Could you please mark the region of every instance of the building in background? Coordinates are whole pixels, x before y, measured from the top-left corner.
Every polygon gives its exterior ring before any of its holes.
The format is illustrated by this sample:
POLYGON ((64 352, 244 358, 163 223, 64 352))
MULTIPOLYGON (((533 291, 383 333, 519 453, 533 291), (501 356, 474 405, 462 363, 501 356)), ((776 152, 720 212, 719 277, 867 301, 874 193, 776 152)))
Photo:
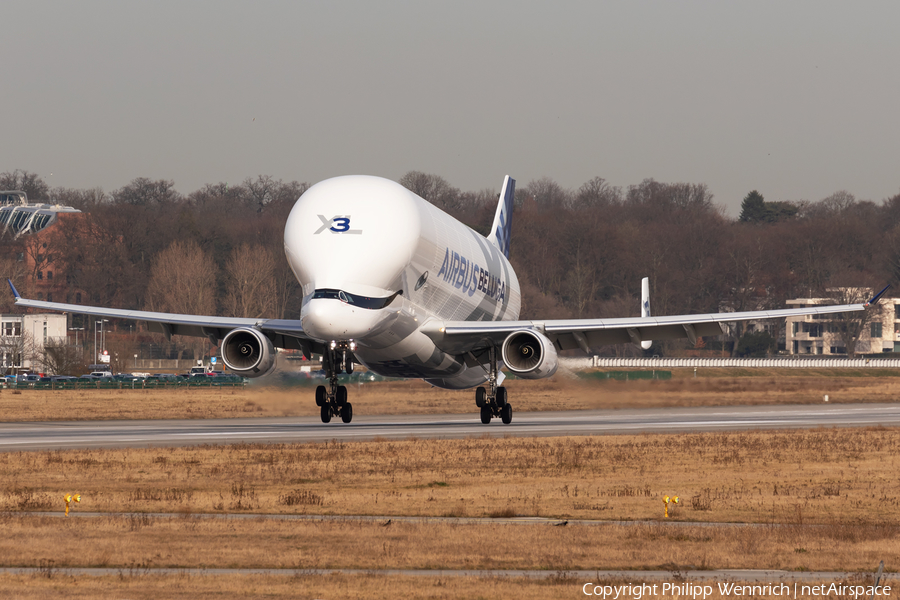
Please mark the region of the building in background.
POLYGON ((39 300, 58 301, 80 300, 81 292, 69 290, 67 279, 59 260, 67 245, 58 224, 64 227, 69 227, 85 218, 85 214, 75 208, 60 205, 29 203, 23 191, 1 191, 0 196, 0 237, 14 241, 12 247, 17 260, 22 264, 21 272, 25 280, 15 282, 19 288, 39 300))
MULTIPOLYGON (((864 312, 840 314, 812 315, 786 318, 786 352, 795 355, 848 355, 848 344, 856 345, 849 350, 854 354, 866 354, 894 352, 895 344, 900 345, 900 298, 882 297, 878 303, 864 312)), ((808 306, 859 302, 857 298, 846 302, 833 298, 799 298, 787 301, 787 308, 802 308, 808 306)), ((832 290, 840 296, 847 296, 850 287, 832 290)), ((861 290, 857 297, 871 297, 872 290, 861 290)))
POLYGON ((0 318, 0 368, 6 375, 26 371, 45 371, 46 360, 45 356, 48 346, 67 344, 67 317, 63 314, 2 314, 0 318))

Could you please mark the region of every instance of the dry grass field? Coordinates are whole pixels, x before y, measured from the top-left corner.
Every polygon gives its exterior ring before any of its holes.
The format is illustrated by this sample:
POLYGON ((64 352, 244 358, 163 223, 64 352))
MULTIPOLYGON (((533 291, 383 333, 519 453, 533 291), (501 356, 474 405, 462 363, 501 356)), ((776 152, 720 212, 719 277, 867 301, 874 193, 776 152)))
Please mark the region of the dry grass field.
MULTIPOLYGON (((200 576, 152 574, 147 567, 542 569, 562 573, 568 569, 686 569, 751 568, 870 571, 883 559, 888 571, 900 569, 900 429, 869 428, 760 432, 548 438, 376 441, 356 443, 262 444, 181 448, 20 452, 0 453, 0 566, 45 566, 38 575, 0 575, 0 597, 151 598, 291 597, 554 598, 581 596, 582 583, 561 575, 548 580, 364 575, 248 575, 200 576), (346 521, 206 518, 202 513, 459 516, 652 521, 628 526, 426 522, 346 521), (70 576, 58 568, 103 565, 120 570, 118 576, 70 576), (62 496, 77 491, 84 497, 69 519, 42 513, 63 510, 62 496), (670 521, 662 521, 664 494, 682 497, 670 521), (97 517, 76 517, 79 510, 111 514, 97 517), (178 517, 150 517, 153 512, 176 512, 178 517), (756 524, 708 526, 703 521, 756 524)), ((521 411, 571 408, 776 403, 820 403, 825 392, 835 401, 894 401, 900 381, 891 374, 846 373, 841 377, 758 374, 750 376, 708 372, 697 378, 678 373, 669 381, 578 383, 559 378, 546 382, 510 382, 516 405, 521 411)), ((160 393, 148 391, 68 392, 0 391, 4 420, 212 417, 315 414, 309 389, 227 388, 160 393)), ((436 390, 420 383, 369 384, 353 391, 357 413, 467 412, 470 395, 436 390)))
MULTIPOLYGON (((270 598, 274 599, 357 598, 376 600, 395 600, 399 598, 445 599, 456 598, 545 600, 584 598, 582 587, 587 581, 562 574, 543 580, 497 577, 432 577, 336 574, 323 577, 312 575, 285 576, 281 575, 235 575, 203 576, 146 574, 139 568, 121 570, 121 574, 102 577, 71 576, 50 571, 37 575, 0 575, 0 595, 17 600, 33 600, 64 597, 68 599, 117 600, 128 598, 187 600, 218 600, 222 598, 270 598)), ((640 580, 593 579, 595 585, 640 585, 640 580)), ((858 585, 872 585, 869 577, 851 577, 844 583, 858 585)), ((735 597, 721 594, 713 584, 713 590, 706 600, 718 600, 735 597)), ((757 594, 750 598, 783 600, 784 596, 757 594)), ((836 596, 804 595, 803 599, 816 600, 836 596)), ((674 598, 679 597, 667 594, 659 597, 674 598)))
MULTIPOLYGON (((891 402, 900 398, 900 373, 888 370, 843 370, 839 371, 700 369, 695 379, 692 369, 674 370, 672 379, 665 381, 578 381, 560 374, 548 380, 532 381, 514 380, 507 383, 512 403, 517 411, 537 411, 606 408, 808 403, 821 403, 827 393, 831 402, 891 402)), ((198 388, 131 390, 0 390, 0 413, 5 421, 190 418, 220 418, 256 416, 317 416, 312 387, 284 388, 255 382, 246 388, 198 388)), ((355 414, 426 414, 475 412, 473 391, 451 391, 434 388, 420 381, 373 382, 351 386, 350 392, 355 414)))
POLYGON ((132 515, 102 517, 1 516, 0 522, 4 535, 0 542, 0 566, 39 566, 51 560, 56 567, 101 567, 124 568, 130 565, 184 568, 398 569, 579 570, 606 569, 668 570, 771 569, 798 571, 870 571, 883 559, 887 566, 900 565, 899 529, 897 525, 851 525, 725 526, 653 524, 617 525, 555 525, 477 524, 350 521, 291 521, 271 519, 211 519, 198 516, 154 517, 132 515))
POLYGON ((60 510, 63 493, 78 491, 85 497, 79 509, 106 512, 250 512, 295 514, 460 516, 465 517, 529 516, 614 520, 642 520, 662 517, 664 495, 678 495, 684 500, 673 517, 681 520, 765 523, 830 523, 838 520, 900 524, 900 430, 879 428, 799 430, 795 431, 599 436, 593 437, 378 441, 352 443, 246 444, 181 448, 14 452, 0 453, 0 510, 60 510))

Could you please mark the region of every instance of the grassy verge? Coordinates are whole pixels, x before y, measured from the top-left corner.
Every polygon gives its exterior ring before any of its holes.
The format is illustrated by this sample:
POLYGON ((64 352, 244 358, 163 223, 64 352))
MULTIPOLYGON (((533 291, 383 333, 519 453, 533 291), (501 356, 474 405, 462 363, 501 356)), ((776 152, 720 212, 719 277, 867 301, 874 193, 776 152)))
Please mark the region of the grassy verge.
POLYGON ((826 526, 794 525, 780 527, 722 526, 675 526, 670 524, 608 525, 548 525, 470 524, 338 521, 222 520, 192 516, 153 518, 138 515, 60 519, 52 516, 4 516, 0 522, 5 535, 0 540, 0 566, 40 566, 52 560, 55 567, 100 567, 127 568, 131 565, 184 568, 402 569, 575 570, 610 569, 662 570, 767 569, 802 571, 869 571, 882 559, 888 567, 900 565, 899 526, 832 524, 826 526))
MULTIPOLYGON (((357 598, 393 600, 397 598, 477 598, 492 599, 519 598, 526 600, 584 597, 583 586, 589 581, 596 586, 638 585, 645 582, 638 580, 595 578, 584 580, 561 573, 556 577, 538 580, 498 577, 429 577, 368 575, 233 575, 207 576, 147 574, 137 568, 123 570, 120 575, 101 577, 72 576, 51 571, 37 575, 0 575, 0 594, 22 600, 41 599, 48 597, 87 598, 101 600, 127 598, 164 598, 192 600, 251 597, 304 599, 323 598, 357 598)), ((716 585, 712 583, 711 594, 705 596, 702 588, 697 597, 712 600, 736 597, 721 594, 716 585)), ((851 576, 844 584, 871 585, 871 576, 851 576)), ((646 582, 650 585, 657 584, 658 594, 641 596, 645 598, 666 597, 679 598, 677 594, 661 593, 662 585, 658 582, 646 582)), ((751 597, 761 599, 783 599, 784 595, 754 593, 751 597)), ((803 594, 804 599, 834 598, 835 595, 803 594)), ((673 574, 672 584, 683 583, 673 574)))
POLYGON ((633 435, 588 437, 378 441, 354 443, 248 444, 186 448, 21 452, 0 453, 0 510, 61 510, 63 493, 80 492, 84 499, 78 509, 105 512, 250 512, 300 514, 370 514, 478 517, 525 516, 614 520, 638 520, 662 518, 664 495, 679 495, 683 501, 672 511, 675 519, 696 521, 774 523, 831 523, 836 521, 900 523, 900 473, 898 459, 900 430, 881 428, 758 432, 633 435))

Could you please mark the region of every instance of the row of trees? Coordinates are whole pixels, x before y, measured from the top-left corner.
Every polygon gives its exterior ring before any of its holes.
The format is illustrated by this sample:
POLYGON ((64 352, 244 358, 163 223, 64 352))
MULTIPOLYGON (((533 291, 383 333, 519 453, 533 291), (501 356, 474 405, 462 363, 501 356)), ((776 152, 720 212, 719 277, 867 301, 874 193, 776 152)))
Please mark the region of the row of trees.
MULTIPOLYGON (((656 314, 780 308, 792 297, 825 295, 830 287, 882 286, 900 276, 900 194, 879 203, 859 200, 843 191, 816 202, 768 202, 755 190, 746 196, 740 219, 729 219, 704 184, 664 183, 649 179, 624 189, 597 177, 572 191, 545 177, 517 188, 510 256, 523 288, 523 317, 552 318, 631 315, 637 313, 641 277, 650 276, 652 304, 656 314)), ((58 247, 44 250, 44 260, 52 258, 67 275, 69 287, 85 291, 93 304, 192 313, 291 318, 298 316, 300 293, 283 254, 283 226, 292 205, 309 185, 295 181, 287 183, 265 176, 247 179, 239 185, 209 184, 186 196, 176 192, 173 181, 140 178, 115 191, 49 188, 39 176, 19 170, 0 174, 0 189, 25 189, 31 201, 47 201, 73 206, 91 215, 77 226, 60 228, 58 247)), ((400 180, 403 185, 483 234, 487 232, 497 203, 497 190, 462 192, 437 175, 411 171, 400 180)), ((7 258, 23 242, 5 237, 7 258)), ((3 277, 16 268, 7 261, 0 261, 3 277)))

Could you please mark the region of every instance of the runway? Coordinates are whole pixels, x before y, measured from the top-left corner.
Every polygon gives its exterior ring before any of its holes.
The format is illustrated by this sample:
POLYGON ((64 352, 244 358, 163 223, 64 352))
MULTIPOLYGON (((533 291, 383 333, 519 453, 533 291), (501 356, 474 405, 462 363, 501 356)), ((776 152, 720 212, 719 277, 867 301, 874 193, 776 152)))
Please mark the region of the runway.
POLYGON ((471 437, 598 435, 651 432, 689 432, 792 428, 886 426, 900 426, 900 408, 899 404, 837 404, 635 409, 516 413, 510 425, 503 425, 497 418, 488 425, 481 424, 476 414, 426 415, 356 416, 351 424, 333 423, 325 425, 313 417, 259 418, 187 420, 87 421, 12 423, 0 423, 0 451, 118 447, 180 446, 186 445, 239 443, 351 441, 416 438, 446 439, 471 437))

